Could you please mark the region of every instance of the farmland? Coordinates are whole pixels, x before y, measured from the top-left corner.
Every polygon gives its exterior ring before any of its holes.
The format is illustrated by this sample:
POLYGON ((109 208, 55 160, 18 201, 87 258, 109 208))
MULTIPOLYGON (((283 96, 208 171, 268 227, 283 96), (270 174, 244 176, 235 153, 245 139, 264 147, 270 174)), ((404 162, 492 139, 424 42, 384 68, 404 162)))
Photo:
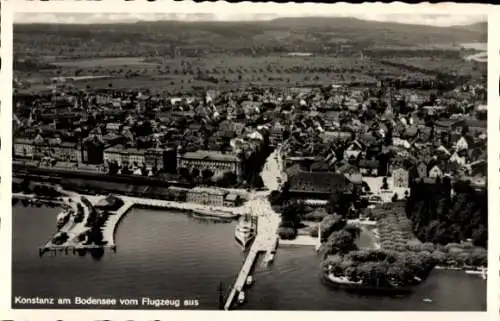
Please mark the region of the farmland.
MULTIPOLYGON (((282 56, 274 55, 266 57, 248 57, 232 56, 172 59, 150 58, 98 58, 92 59, 56 61, 51 64, 55 67, 40 71, 24 72, 22 78, 29 79, 34 75, 42 73, 49 79, 55 77, 111 76, 113 79, 86 79, 73 83, 78 87, 107 87, 111 83, 114 88, 148 88, 154 91, 168 88, 172 90, 180 90, 198 86, 210 88, 233 87, 252 85, 267 86, 327 85, 335 83, 352 82, 367 82, 374 83, 381 77, 400 77, 401 68, 388 66, 373 60, 356 57, 330 57, 320 56, 304 57, 282 56)), ((420 79, 432 78, 424 73, 415 72, 411 75, 420 79)))

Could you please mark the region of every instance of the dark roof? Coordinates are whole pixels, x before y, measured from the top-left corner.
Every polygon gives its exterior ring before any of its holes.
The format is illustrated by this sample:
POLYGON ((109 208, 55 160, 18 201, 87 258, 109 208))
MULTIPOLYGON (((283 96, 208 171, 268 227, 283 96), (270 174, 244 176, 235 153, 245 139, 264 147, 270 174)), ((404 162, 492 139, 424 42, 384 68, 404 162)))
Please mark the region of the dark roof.
POLYGON ((463 124, 464 124, 470 127, 485 128, 487 128, 487 121, 475 119, 473 118, 466 118, 465 120, 464 118, 463 124))
POLYGON ((403 134, 404 137, 413 137, 417 135, 418 133, 418 128, 415 126, 411 126, 407 128, 403 134))
POLYGON ((328 172, 300 172, 291 176, 288 181, 290 187, 290 191, 310 193, 326 193, 331 194, 340 191, 345 191, 349 189, 349 180, 341 174, 328 172))
POLYGON ((372 169, 380 167, 379 166, 379 161, 375 160, 360 160, 358 166, 361 168, 372 168, 372 169))
POLYGON ((472 163, 470 167, 471 167, 471 174, 472 176, 476 176, 480 175, 482 176, 486 175, 487 171, 487 161, 479 161, 472 163))
POLYGON ((328 172, 329 168, 329 166, 325 161, 321 160, 320 161, 314 162, 311 166, 311 171, 316 172, 328 172))
POLYGON ((448 119, 440 119, 435 122, 435 125, 439 127, 450 128, 455 124, 458 122, 448 119))

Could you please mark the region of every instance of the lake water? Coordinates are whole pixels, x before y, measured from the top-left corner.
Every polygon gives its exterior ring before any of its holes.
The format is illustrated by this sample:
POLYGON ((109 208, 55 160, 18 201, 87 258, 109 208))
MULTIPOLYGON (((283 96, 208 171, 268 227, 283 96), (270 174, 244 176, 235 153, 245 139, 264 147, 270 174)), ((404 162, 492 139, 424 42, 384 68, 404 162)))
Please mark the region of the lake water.
MULTIPOLYGON (((217 223, 193 218, 185 214, 141 209, 132 209, 122 221, 117 232, 117 253, 107 252, 98 260, 88 255, 84 256, 59 254, 39 257, 37 248, 45 242, 54 231, 58 209, 49 208, 26 208, 16 205, 13 210, 13 296, 34 297, 72 297, 116 298, 189 299, 198 300, 200 309, 217 309, 219 304, 218 286, 221 282, 227 292, 244 261, 244 254, 233 238, 235 223, 217 223)), ((412 295, 400 298, 362 297, 331 289, 322 284, 319 275, 319 259, 311 247, 289 247, 281 246, 271 268, 263 268, 259 263, 254 274, 256 282, 247 294, 248 303, 241 308, 256 310, 458 310, 486 310, 486 282, 475 276, 469 276, 462 272, 434 271, 429 279, 412 295), (424 298, 431 298, 433 303, 423 303, 424 298)), ((57 308, 84 307, 75 305, 57 306, 37 306, 16 304, 14 308, 57 308)), ((108 306, 100 308, 154 308, 134 305, 130 306, 108 306)))

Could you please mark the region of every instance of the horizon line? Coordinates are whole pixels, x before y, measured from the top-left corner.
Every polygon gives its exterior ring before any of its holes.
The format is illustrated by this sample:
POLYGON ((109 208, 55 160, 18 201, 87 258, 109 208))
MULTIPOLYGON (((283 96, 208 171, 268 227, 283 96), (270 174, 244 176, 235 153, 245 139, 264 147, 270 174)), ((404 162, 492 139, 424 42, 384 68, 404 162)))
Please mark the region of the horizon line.
POLYGON ((464 27, 476 24, 484 23, 488 23, 487 17, 483 15, 464 16, 448 15, 397 14, 377 15, 361 15, 349 14, 323 15, 317 14, 289 15, 267 14, 269 13, 240 15, 237 19, 234 15, 226 16, 222 16, 211 13, 194 13, 190 14, 180 13, 160 14, 161 13, 141 14, 111 13, 100 14, 84 13, 16 13, 14 18, 13 25, 20 25, 49 24, 56 25, 81 25, 132 24, 145 23, 174 22, 195 23, 210 22, 225 23, 238 22, 242 23, 247 22, 269 22, 282 19, 301 19, 314 18, 351 19, 370 22, 388 23, 437 27, 464 27), (88 19, 79 19, 83 14, 88 19))

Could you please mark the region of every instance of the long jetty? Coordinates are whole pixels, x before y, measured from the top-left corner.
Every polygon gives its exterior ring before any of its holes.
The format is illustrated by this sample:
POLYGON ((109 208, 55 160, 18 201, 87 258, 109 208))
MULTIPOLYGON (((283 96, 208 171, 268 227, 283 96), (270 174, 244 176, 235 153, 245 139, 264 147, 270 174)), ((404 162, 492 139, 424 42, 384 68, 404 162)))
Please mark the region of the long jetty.
POLYGON ((278 246, 278 237, 276 233, 279 222, 276 217, 272 217, 270 212, 259 217, 259 221, 257 235, 255 240, 251 247, 251 248, 239 273, 226 301, 224 308, 225 310, 229 310, 233 305, 235 299, 239 293, 243 292, 248 278, 258 258, 260 253, 266 253, 265 261, 269 262, 272 258, 278 246))

